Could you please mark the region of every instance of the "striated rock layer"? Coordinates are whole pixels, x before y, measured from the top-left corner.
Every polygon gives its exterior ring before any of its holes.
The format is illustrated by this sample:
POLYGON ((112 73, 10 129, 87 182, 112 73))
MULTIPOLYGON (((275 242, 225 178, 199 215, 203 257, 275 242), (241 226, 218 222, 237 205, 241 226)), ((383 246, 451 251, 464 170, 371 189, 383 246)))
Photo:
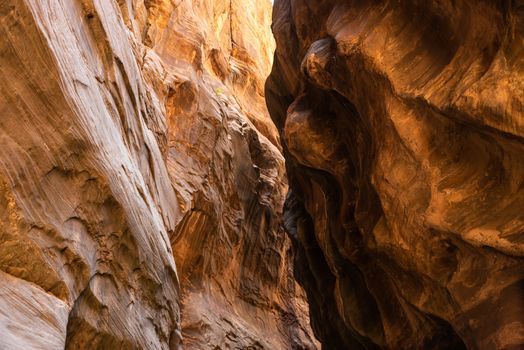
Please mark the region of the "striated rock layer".
POLYGON ((272 23, 277 45, 273 71, 265 86, 269 111, 281 133, 291 189, 286 203, 285 223, 296 249, 296 276, 307 291, 314 330, 326 349, 520 349, 524 344, 524 4, 520 1, 337 1, 276 0, 272 23))
POLYGON ((4 0, 0 2, 0 270, 0 349, 181 349, 251 348, 255 349, 316 348, 310 334, 302 292, 293 279, 291 245, 283 231, 280 219, 286 186, 278 135, 265 110, 263 87, 274 45, 269 29, 270 3, 266 1, 72 0, 4 0))

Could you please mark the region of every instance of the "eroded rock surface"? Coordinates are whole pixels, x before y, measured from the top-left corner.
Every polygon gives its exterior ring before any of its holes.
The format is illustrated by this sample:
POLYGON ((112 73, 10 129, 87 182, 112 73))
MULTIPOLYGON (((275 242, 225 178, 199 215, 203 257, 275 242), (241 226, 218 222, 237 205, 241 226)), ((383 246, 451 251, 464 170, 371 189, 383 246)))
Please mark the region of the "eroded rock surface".
POLYGON ((524 344, 524 50, 524 5, 519 1, 328 1, 276 0, 272 22, 277 44, 274 67, 265 89, 270 112, 281 133, 291 189, 286 203, 285 222, 296 248, 296 275, 308 293, 314 330, 326 349, 461 349, 520 349, 524 344))
POLYGON ((278 135, 266 112, 262 88, 274 46, 269 29, 269 1, 69 0, 6 0, 0 2, 0 290, 0 348, 13 349, 131 349, 266 348, 316 348, 311 338, 303 296, 292 276, 290 242, 285 236, 280 219, 286 186, 278 135))

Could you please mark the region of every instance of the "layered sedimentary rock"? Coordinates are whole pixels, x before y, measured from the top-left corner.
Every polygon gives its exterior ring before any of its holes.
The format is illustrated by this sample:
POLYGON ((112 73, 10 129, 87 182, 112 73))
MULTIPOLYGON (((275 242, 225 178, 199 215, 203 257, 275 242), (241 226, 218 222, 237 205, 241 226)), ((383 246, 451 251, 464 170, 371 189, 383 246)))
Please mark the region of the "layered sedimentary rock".
POLYGON ((516 349, 524 346, 524 43, 524 5, 519 1, 325 1, 277 0, 274 7, 273 26, 277 47, 273 71, 266 85, 266 96, 272 117, 281 132, 290 185, 285 211, 285 225, 296 246, 296 275, 308 293, 313 327, 326 349, 462 349, 516 349))
POLYGON ((174 8, 156 7, 154 11, 167 14, 148 21, 145 43, 154 49, 145 58, 145 65, 156 71, 157 57, 163 62, 168 86, 164 90, 168 120, 167 165, 184 216, 170 234, 176 261, 182 280, 183 327, 184 342, 188 349, 231 348, 257 348, 274 349, 315 347, 307 327, 309 322, 303 297, 293 278, 290 241, 286 237, 282 225, 282 208, 287 187, 277 131, 268 114, 264 98, 264 82, 269 72, 274 43, 270 29, 271 5, 268 1, 257 2, 229 1, 184 1, 174 8))
POLYGON ((269 69, 273 45, 269 30, 270 2, 134 0, 7 0, 0 3, 0 277, 0 349, 58 349, 63 348, 138 349, 261 348, 315 348, 309 333, 303 297, 292 276, 290 242, 283 232, 280 218, 286 185, 278 134, 267 115, 263 97, 263 80, 269 69))

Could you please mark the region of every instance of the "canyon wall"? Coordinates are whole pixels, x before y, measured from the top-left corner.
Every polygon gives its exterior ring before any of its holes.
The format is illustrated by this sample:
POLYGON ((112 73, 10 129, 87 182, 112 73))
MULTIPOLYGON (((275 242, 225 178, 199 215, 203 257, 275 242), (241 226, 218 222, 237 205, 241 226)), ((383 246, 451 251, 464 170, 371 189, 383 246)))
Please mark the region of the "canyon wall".
POLYGON ((439 1, 277 0, 274 5, 273 26, 277 47, 272 73, 266 84, 266 97, 270 113, 281 134, 290 186, 284 212, 286 228, 296 247, 296 276, 307 292, 314 331, 326 349, 521 349, 524 344, 524 10, 523 1, 439 1))
POLYGON ((265 109, 263 81, 269 72, 274 45, 269 28, 271 4, 267 1, 73 0, 5 0, 0 3, 0 254, 0 349, 182 349, 250 348, 254 349, 317 348, 310 334, 305 297, 293 278, 291 244, 283 230, 281 212, 287 187, 277 131, 265 109))

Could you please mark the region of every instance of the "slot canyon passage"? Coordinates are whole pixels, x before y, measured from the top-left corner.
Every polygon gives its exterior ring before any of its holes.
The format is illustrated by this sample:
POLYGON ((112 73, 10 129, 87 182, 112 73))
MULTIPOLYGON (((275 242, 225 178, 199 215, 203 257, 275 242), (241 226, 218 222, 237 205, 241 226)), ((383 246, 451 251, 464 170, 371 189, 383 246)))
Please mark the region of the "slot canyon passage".
POLYGON ((144 0, 1 0, 0 9, 0 349, 329 349, 524 349, 524 2, 520 0, 275 0, 144 0))

